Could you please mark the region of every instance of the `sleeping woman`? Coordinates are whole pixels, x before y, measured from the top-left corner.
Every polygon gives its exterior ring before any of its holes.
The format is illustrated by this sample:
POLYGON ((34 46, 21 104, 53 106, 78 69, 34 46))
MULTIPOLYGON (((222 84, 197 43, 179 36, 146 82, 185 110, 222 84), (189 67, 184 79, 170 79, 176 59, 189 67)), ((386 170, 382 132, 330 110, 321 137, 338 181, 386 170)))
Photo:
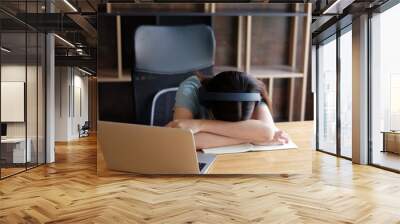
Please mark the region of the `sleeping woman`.
POLYGON ((280 144, 288 143, 288 138, 287 134, 276 128, 269 108, 271 104, 266 93, 263 83, 242 72, 230 71, 220 73, 209 79, 204 78, 199 74, 188 78, 182 82, 178 89, 174 111, 174 120, 170 122, 167 126, 177 128, 189 129, 194 133, 196 148, 199 149, 249 143, 261 145, 280 144), (259 93, 262 99, 261 101, 217 101, 203 102, 200 95, 202 90, 214 93, 259 93))

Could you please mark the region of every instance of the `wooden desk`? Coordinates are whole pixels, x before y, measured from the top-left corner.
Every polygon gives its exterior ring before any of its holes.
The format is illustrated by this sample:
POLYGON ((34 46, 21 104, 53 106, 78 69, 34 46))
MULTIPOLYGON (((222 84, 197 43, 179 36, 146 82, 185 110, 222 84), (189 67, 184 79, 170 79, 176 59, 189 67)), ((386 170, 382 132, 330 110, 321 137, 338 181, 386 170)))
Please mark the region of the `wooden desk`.
POLYGON ((306 174, 312 172, 312 149, 311 142, 313 131, 313 122, 286 122, 282 123, 278 123, 277 126, 288 133, 292 140, 298 145, 298 149, 281 150, 232 154, 217 155, 217 158, 213 165, 208 172, 210 174, 306 174))
POLYGON ((382 152, 390 152, 398 154, 400 154, 400 131, 385 131, 380 133, 384 134, 383 135, 383 148, 382 152))
MULTIPOLYGON (((297 149, 282 150, 233 154, 218 155, 216 160, 207 174, 311 174, 312 170, 312 148, 311 143, 313 132, 313 121, 308 121, 306 122, 292 122, 278 123, 277 126, 288 133, 293 141, 300 147, 297 149)), ((116 172, 108 170, 105 163, 101 150, 98 146, 97 161, 97 170, 99 176, 105 176, 127 174, 122 172, 116 172)))

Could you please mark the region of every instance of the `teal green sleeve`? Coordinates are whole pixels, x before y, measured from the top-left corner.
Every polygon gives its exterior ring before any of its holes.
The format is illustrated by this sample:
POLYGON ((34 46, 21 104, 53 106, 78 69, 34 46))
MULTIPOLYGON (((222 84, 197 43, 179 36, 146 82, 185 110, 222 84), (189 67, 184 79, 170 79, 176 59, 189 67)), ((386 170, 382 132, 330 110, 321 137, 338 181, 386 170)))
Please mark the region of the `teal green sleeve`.
POLYGON ((190 78, 180 84, 179 88, 176 95, 175 102, 175 107, 182 107, 187 109, 192 112, 193 116, 196 117, 199 113, 199 105, 198 92, 199 84, 194 80, 190 78))

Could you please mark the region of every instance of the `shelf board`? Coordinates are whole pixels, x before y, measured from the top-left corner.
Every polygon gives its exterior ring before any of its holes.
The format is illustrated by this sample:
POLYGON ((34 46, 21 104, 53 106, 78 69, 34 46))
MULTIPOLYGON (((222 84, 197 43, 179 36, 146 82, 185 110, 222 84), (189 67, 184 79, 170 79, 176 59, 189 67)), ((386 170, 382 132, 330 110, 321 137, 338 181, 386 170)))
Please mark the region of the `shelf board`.
POLYGON ((289 66, 251 66, 249 74, 257 78, 275 78, 279 79, 286 78, 299 78, 303 77, 303 73, 296 70, 294 70, 289 66))
MULTIPOLYGON (((303 77, 303 73, 296 70, 294 70, 289 66, 252 66, 250 70, 249 74, 257 78, 275 78, 279 79, 286 78, 299 78, 303 77)), ((214 74, 217 74, 224 71, 237 71, 241 70, 239 69, 235 66, 215 66, 214 69, 214 74)))
POLYGON ((224 71, 240 71, 240 69, 239 69, 235 66, 228 66, 222 65, 224 66, 214 66, 214 70, 213 68, 214 74, 217 74, 224 71))

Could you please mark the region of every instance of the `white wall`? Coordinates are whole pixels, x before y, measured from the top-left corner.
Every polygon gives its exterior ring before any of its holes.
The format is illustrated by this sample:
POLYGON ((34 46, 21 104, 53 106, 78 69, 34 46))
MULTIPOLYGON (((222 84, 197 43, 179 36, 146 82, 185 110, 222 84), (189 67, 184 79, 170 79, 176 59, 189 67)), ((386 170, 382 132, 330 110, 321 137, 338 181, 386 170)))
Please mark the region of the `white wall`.
POLYGON ((78 129, 78 125, 83 125, 85 121, 88 121, 88 78, 85 76, 77 69, 69 67, 56 67, 56 74, 55 107, 55 141, 70 141, 79 137, 78 129))
POLYGON ((68 122, 69 112, 69 98, 68 94, 69 90, 68 90, 70 82, 69 68, 65 67, 56 67, 55 70, 55 141, 68 141, 69 138, 68 133, 69 126, 68 122))
MULTIPOLYGON (((1 80, 4 81, 18 81, 25 82, 25 65, 2 65, 1 68, 1 80)), ((28 67, 28 71, 30 69, 32 69, 32 67, 28 67)))
POLYGON ((70 134, 74 140, 79 137, 78 125, 82 126, 88 119, 88 76, 82 76, 82 73, 76 74, 77 70, 74 70, 73 88, 71 88, 73 96, 71 96, 72 101, 71 102, 71 106, 74 108, 71 108, 71 132, 70 134))

